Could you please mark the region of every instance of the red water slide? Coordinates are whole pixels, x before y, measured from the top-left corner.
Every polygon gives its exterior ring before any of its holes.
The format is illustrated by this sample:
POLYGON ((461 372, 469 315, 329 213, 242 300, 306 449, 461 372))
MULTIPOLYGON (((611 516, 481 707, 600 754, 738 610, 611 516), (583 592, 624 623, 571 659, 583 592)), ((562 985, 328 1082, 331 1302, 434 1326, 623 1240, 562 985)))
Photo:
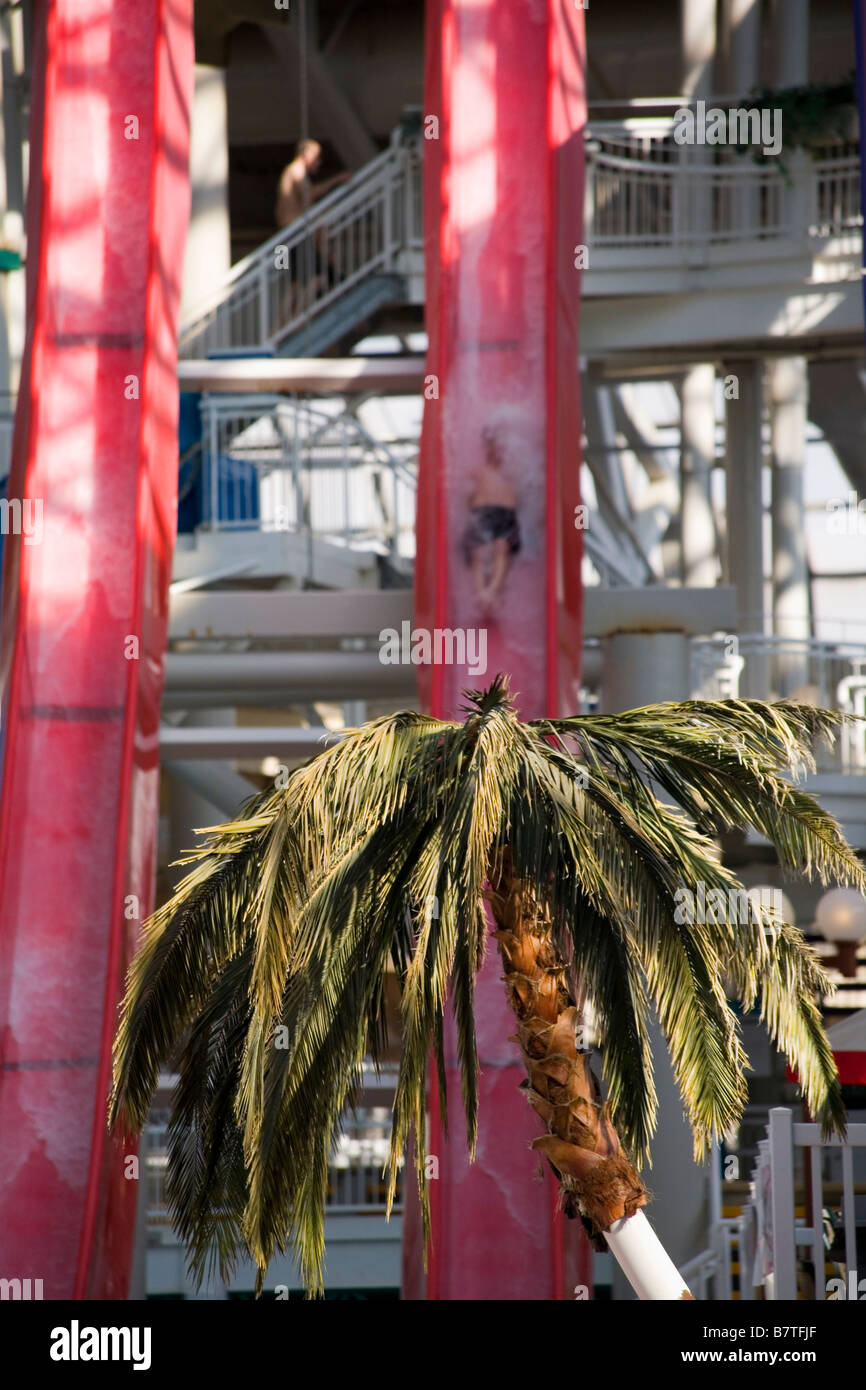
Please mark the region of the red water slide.
POLYGON ((9 496, 28 503, 29 534, 10 539, 5 559, 0 658, 3 748, 0 825, 0 1277, 42 1278, 45 1298, 122 1298, 127 1291, 138 1185, 128 1153, 105 1135, 105 1109, 117 1001, 139 923, 151 908, 158 803, 158 731, 177 490, 176 336, 188 201, 188 131, 193 65, 191 0, 35 0, 28 240, 28 339, 16 419, 9 496))
MULTIPOLYGON (((583 10, 570 0, 428 0, 425 107, 423 128, 428 356, 419 484, 416 626, 464 631, 468 649, 487 660, 431 668, 426 701, 437 716, 459 717, 462 688, 486 684, 497 670, 507 672, 524 718, 576 709, 581 643, 579 493, 580 415, 577 361, 577 322, 580 286, 585 102, 583 10), (508 572, 486 575, 485 548, 495 539, 507 543, 508 572)), ((573 1298, 575 1283, 589 1283, 589 1253, 580 1231, 555 1212, 555 1186, 529 1149, 538 1122, 517 1088, 524 1075, 494 948, 477 982, 476 1018, 480 1063, 478 1160, 469 1165, 462 1136, 459 1069, 453 1028, 445 1039, 450 1123, 446 1141, 434 1086, 429 1145, 438 1160, 439 1179, 431 1184, 432 1247, 426 1279, 420 1267, 416 1206, 407 1194, 403 1296, 454 1300, 573 1298)))

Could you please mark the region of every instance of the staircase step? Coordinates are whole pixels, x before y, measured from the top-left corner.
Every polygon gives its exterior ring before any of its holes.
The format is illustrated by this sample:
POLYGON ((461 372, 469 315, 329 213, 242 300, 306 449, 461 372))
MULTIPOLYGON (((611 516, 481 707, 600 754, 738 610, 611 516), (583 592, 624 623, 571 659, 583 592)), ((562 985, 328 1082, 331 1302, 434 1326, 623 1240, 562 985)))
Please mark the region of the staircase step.
POLYGON ((385 304, 399 302, 406 298, 407 292, 404 277, 394 274, 375 274, 364 280, 318 311, 310 321, 286 337, 277 347, 276 355, 286 357, 315 357, 333 346, 385 304))

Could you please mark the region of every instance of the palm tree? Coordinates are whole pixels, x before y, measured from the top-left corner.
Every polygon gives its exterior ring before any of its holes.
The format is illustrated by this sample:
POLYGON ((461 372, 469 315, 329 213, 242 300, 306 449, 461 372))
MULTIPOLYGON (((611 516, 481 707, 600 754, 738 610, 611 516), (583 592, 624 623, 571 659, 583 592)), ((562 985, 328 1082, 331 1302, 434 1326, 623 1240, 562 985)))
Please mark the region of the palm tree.
POLYGON ((866 874, 833 818, 783 774, 810 765, 816 738, 831 738, 839 715, 802 705, 739 700, 661 704, 617 715, 519 721, 502 676, 485 691, 468 691, 463 723, 405 711, 370 722, 248 802, 239 819, 206 832, 209 838, 180 861, 193 866, 172 897, 149 921, 129 978, 116 1044, 111 1124, 141 1130, 164 1063, 180 1073, 170 1122, 167 1191, 174 1220, 198 1279, 249 1252, 262 1278, 274 1252, 294 1243, 308 1289, 321 1290, 329 1156, 367 1055, 380 1056, 385 1040, 385 986, 390 971, 400 983, 402 1021, 389 1170, 389 1210, 405 1146, 412 1135, 425 1230, 429 1234, 424 1142, 425 1077, 432 1050, 443 1090, 442 1021, 448 995, 456 1020, 468 1146, 475 1149, 478 1075, 472 994, 489 935, 483 902, 489 905, 527 1078, 522 1087, 544 1130, 535 1143, 559 1178, 562 1207, 610 1245, 646 1297, 690 1297, 681 1280, 634 1275, 651 1230, 639 1209, 649 1200, 636 1167, 646 1159, 657 1116, 647 1024, 650 1004, 657 1010, 700 1159, 710 1139, 735 1125, 746 1099, 745 1056, 725 986, 749 1009, 756 1006, 771 1037, 797 1069, 805 1100, 828 1132, 845 1130, 841 1093, 816 999, 829 984, 798 930, 758 904, 731 911, 745 896, 712 838, 725 826, 752 826, 772 843, 785 870, 864 887, 866 874), (577 997, 591 1000, 601 1039, 605 1102, 580 1039, 577 997), (709 905, 701 920, 684 920, 682 892, 700 890, 709 905))

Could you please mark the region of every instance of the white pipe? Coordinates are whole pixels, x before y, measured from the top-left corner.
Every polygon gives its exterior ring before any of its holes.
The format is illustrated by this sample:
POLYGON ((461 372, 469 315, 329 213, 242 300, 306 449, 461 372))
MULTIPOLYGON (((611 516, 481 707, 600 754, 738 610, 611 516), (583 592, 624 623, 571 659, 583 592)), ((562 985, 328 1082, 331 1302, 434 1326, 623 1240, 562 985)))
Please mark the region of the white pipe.
MULTIPOLYGON (((160 728, 160 750, 162 759, 169 771, 177 771, 187 782, 195 775, 193 759, 215 760, 241 758, 259 759, 271 756, 283 756, 294 760, 309 758, 320 753, 341 735, 338 731, 330 731, 325 726, 306 728, 287 726, 243 726, 229 725, 200 728, 186 724, 177 726, 163 724, 160 728)), ((223 795, 231 791, 231 785, 226 782, 220 784, 223 795)), ((232 773, 237 780, 238 791, 243 780, 232 773)), ((248 796, 255 788, 248 783, 248 796)), ((217 805, 220 797, 210 796, 217 805)), ((195 787, 201 792, 201 784, 195 787)))
POLYGON ((607 1244, 641 1301, 678 1301, 691 1294, 685 1282, 668 1255, 642 1211, 638 1210, 634 1215, 620 1219, 603 1233, 607 1244))
POLYGON ((303 392, 348 394, 378 391, 390 394, 420 394, 424 386, 425 358, 419 355, 396 358, 380 355, 369 357, 292 359, 274 357, 184 360, 177 365, 180 390, 237 393, 262 392, 303 392))
POLYGON ((410 664, 383 664, 377 650, 361 651, 314 651, 168 652, 165 662, 165 689, 171 695, 232 690, 239 694, 260 691, 278 692, 284 704, 308 697, 320 700, 339 700, 363 698, 415 698, 418 667, 410 664))
POLYGON ((164 769, 171 775, 177 777, 220 811, 223 816, 228 819, 236 815, 239 805, 259 791, 259 787, 224 763, 187 760, 164 762, 164 769))

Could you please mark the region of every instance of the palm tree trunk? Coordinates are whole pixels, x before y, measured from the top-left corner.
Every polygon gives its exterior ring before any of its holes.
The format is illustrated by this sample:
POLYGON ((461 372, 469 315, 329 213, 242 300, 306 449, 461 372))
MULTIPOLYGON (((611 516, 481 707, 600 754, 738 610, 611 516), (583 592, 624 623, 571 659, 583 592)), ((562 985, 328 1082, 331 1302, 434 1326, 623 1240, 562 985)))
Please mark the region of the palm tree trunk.
POLYGON ((561 1205, 567 1217, 581 1216, 597 1249, 610 1248, 641 1299, 678 1299, 692 1296, 639 1210, 650 1198, 635 1168, 624 1154, 590 1065, 590 1055, 578 1047, 579 1012, 568 986, 568 966, 556 948, 549 923, 528 882, 515 877, 507 847, 492 860, 486 895, 493 914, 509 1000, 518 1024, 517 1036, 528 1078, 521 1086, 547 1131, 531 1146, 547 1157, 561 1184, 561 1205))

